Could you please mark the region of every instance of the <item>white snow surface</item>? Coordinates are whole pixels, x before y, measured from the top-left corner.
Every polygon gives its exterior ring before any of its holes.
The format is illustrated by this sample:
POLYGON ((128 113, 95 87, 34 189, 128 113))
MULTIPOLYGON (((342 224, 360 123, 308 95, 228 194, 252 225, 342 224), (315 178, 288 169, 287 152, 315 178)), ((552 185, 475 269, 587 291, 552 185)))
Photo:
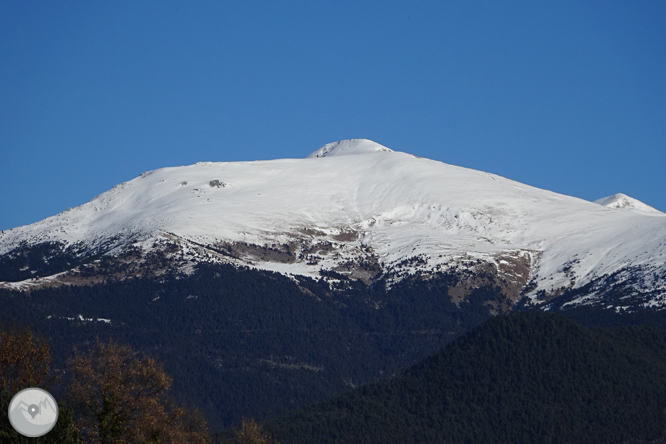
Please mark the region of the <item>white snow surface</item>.
POLYGON ((630 265, 664 270, 666 255, 666 215, 655 210, 647 212, 632 200, 639 211, 625 211, 529 186, 492 174, 392 151, 370 140, 356 139, 327 144, 304 159, 221 163, 205 162, 147 172, 100 195, 85 204, 33 224, 0 233, 0 254, 5 254, 24 242, 62 241, 92 248, 112 239, 115 247, 138 242, 148 243, 167 234, 204 245, 219 242, 245 242, 259 245, 284 244, 296 239, 308 241, 329 240, 342 233, 356 233, 356 238, 345 241, 340 257, 327 256, 316 266, 300 261, 293 263, 255 261, 250 265, 287 274, 317 275, 320 268, 331 268, 354 251, 370 246, 384 267, 420 254, 428 258, 426 269, 464 257, 493 259, 507 253, 528 254, 532 263, 531 276, 538 285, 535 290, 582 286, 591 280, 630 265))
POLYGON ((326 144, 306 157, 309 158, 316 158, 338 156, 349 155, 366 154, 378 152, 393 152, 392 150, 371 140, 363 139, 350 139, 326 144))
POLYGON ((617 194, 596 200, 595 203, 611 208, 625 209, 650 213, 665 214, 658 210, 638 200, 621 193, 617 193, 617 194))

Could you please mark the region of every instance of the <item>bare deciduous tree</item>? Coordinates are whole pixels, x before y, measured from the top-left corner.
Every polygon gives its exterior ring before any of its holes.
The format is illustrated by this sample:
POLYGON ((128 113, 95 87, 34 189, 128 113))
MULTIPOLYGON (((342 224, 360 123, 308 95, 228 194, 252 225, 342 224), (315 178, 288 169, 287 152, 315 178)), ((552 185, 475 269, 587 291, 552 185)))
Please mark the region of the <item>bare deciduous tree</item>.
POLYGON ((191 413, 173 405, 167 395, 172 380, 164 373, 161 365, 151 358, 138 356, 131 348, 113 343, 106 344, 99 342, 89 354, 77 352, 68 362, 68 369, 74 379, 68 389, 72 406, 78 415, 77 424, 87 442, 104 444, 175 443, 210 443, 206 422, 198 412, 191 413))
POLYGON ((37 442, 47 444, 80 444, 80 436, 77 429, 73 426, 72 412, 62 404, 59 405, 59 416, 56 425, 47 435, 37 438, 29 438, 18 433, 10 423, 7 413, 13 396, 24 388, 37 387, 50 390, 56 378, 51 367, 51 354, 48 341, 35 335, 30 329, 19 329, 0 326, 0 412, 0 443, 25 444, 37 442))
POLYGON ((28 387, 39 387, 48 390, 56 379, 51 370, 51 356, 49 344, 46 340, 35 336, 33 332, 29 329, 22 330, 4 328, 0 329, 0 391, 5 391, 13 395, 22 389, 28 387))

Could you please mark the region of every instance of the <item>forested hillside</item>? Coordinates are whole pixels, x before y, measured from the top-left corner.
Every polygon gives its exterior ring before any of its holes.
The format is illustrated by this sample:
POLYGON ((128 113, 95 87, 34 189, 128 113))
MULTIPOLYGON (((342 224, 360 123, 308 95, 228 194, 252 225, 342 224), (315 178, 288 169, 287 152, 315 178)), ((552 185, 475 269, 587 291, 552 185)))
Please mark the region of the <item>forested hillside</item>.
POLYGON ((666 331, 639 326, 591 329, 557 315, 525 313, 493 318, 448 345, 441 351, 393 379, 360 388, 320 404, 268 423, 268 427, 279 441, 285 443, 401 443, 629 443, 662 442, 666 439, 666 331))
MULTIPOLYGON (((37 334, 50 338, 55 366, 60 368, 76 347, 86 351, 95 341, 112 339, 158 358, 173 378, 173 394, 186 404, 198 406, 206 415, 214 431, 238 425, 244 416, 264 420, 321 401, 355 387, 390 377, 438 350, 457 335, 488 318, 493 308, 507 303, 492 284, 474 289, 467 300, 454 303, 447 292, 466 276, 453 273, 440 275, 430 280, 405 280, 388 290, 381 281, 370 287, 341 275, 337 291, 325 283, 308 278, 292 279, 281 274, 223 265, 200 264, 193 275, 167 274, 157 278, 129 278, 121 281, 111 280, 88 286, 45 287, 27 292, 0 290, 0 299, 3 305, 0 321, 32 327, 37 334)), ((112 277, 117 271, 111 262, 103 261, 98 271, 112 277)))

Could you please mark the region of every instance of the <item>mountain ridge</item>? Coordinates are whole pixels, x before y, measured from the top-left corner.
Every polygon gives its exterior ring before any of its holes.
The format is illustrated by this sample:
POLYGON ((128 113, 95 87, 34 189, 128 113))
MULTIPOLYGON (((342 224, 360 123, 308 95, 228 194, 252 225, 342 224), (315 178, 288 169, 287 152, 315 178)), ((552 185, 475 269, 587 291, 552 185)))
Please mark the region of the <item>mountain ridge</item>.
POLYGON ((224 163, 205 162, 150 171, 117 186, 86 203, 39 222, 0 233, 0 321, 23 322, 52 339, 54 362, 61 366, 73 347, 85 349, 98 338, 126 343, 142 353, 155 354, 174 378, 174 391, 190 404, 200 403, 216 429, 238 425, 242 417, 269 418, 335 395, 349 388, 387 378, 437 350, 462 333, 490 317, 515 311, 552 311, 599 324, 645 323, 662 326, 666 315, 666 218, 662 215, 614 208, 532 187, 502 177, 381 148, 369 140, 329 144, 324 157, 224 163))
MULTIPOLYGON (((427 275, 459 267, 488 268, 511 284, 511 299, 547 306, 551 299, 610 276, 621 286, 629 282, 650 307, 666 307, 666 279, 663 275, 666 246, 666 215, 658 212, 625 211, 535 188, 495 175, 396 152, 364 138, 329 143, 303 159, 201 164, 155 170, 118 185, 85 204, 33 224, 0 233, 0 254, 6 258, 19 257, 22 248, 53 243, 54 251, 68 251, 71 267, 55 268, 63 273, 104 256, 116 256, 131 247, 149 251, 159 244, 172 243, 186 273, 196 261, 214 261, 318 278, 329 270, 370 284, 381 276, 395 282, 414 274, 427 275)), ((0 285, 21 289, 63 281, 56 273, 40 274, 23 263, 15 275, 29 277, 0 285)), ((578 303, 590 303, 589 293, 578 303)))

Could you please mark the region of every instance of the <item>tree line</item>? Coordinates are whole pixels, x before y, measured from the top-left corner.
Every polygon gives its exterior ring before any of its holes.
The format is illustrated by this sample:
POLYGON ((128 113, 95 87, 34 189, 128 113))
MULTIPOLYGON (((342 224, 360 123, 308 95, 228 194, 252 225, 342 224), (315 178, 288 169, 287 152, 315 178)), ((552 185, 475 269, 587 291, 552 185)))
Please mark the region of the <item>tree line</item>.
MULTIPOLYGON (((174 381, 169 391, 180 401, 197 405, 208 419, 210 428, 216 431, 240 425, 244 415, 262 421, 324 400, 348 390, 351 385, 358 386, 394 375, 438 350, 454 337, 486 319, 498 293, 488 286, 475 289, 467 301, 453 303, 447 291, 463 277, 451 274, 433 277, 427 281, 407 279, 388 288, 379 282, 372 287, 350 279, 342 290, 332 290, 325 281, 301 277, 296 282, 281 274, 238 268, 228 265, 199 264, 190 276, 137 277, 88 285, 66 285, 31 289, 29 293, 0 288, 0 320, 31 326, 36 334, 52 339, 51 351, 55 367, 64 367, 73 347, 86 348, 98 338, 105 342, 111 338, 136 350, 147 351, 161 363, 174 381), (293 364, 307 364, 324 370, 294 369, 293 364)), ((109 273, 123 273, 111 267, 109 273)))

